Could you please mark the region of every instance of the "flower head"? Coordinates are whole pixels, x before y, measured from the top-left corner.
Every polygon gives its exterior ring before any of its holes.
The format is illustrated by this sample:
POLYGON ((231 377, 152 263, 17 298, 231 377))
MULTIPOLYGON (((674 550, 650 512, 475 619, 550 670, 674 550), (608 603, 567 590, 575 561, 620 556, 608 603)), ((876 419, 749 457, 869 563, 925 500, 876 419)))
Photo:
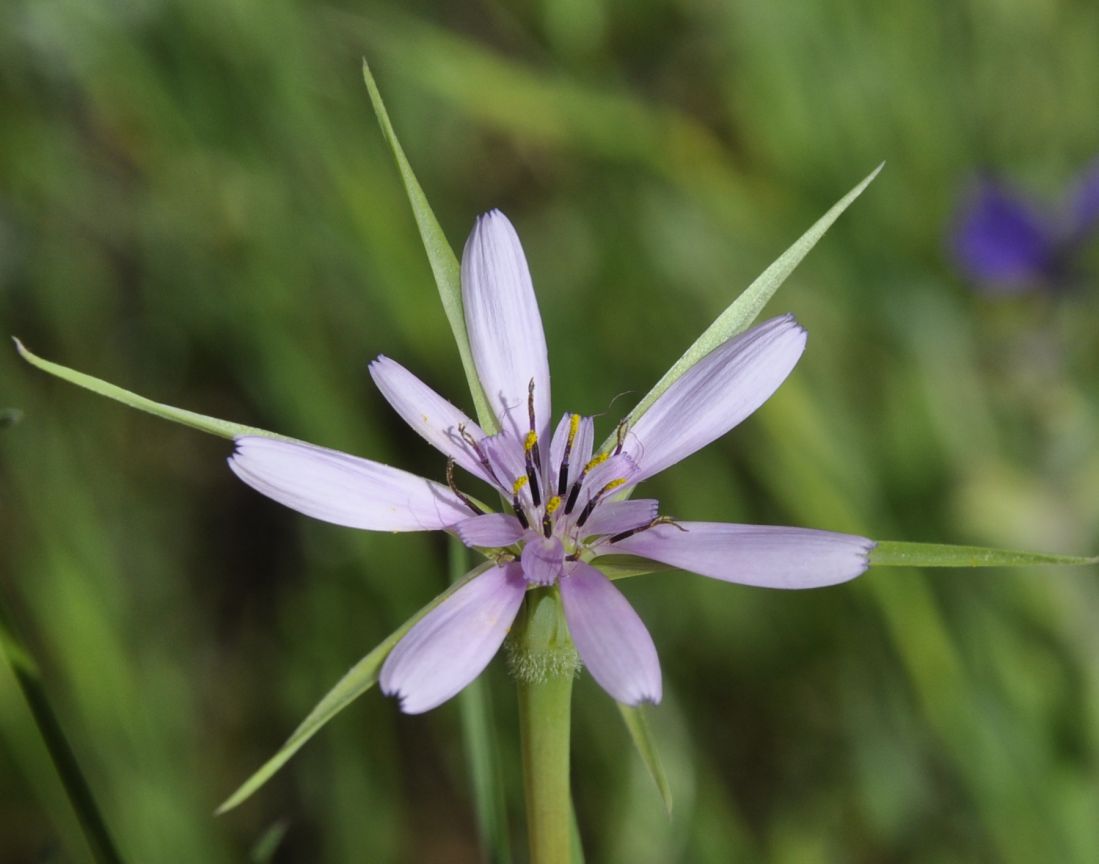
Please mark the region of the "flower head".
POLYGON ((959 268, 985 290, 999 294, 1018 293, 1035 288, 1058 288, 1070 284, 1078 274, 1079 257, 1099 227, 1099 162, 1095 162, 1071 184, 1059 209, 1045 208, 999 180, 984 177, 972 188, 960 209, 951 237, 952 254, 959 268))
POLYGON ((473 359, 500 431, 492 435, 395 361, 380 356, 369 372, 387 401, 412 428, 449 458, 446 486, 372 461, 319 447, 258 437, 239 437, 229 466, 241 479, 269 497, 315 518, 360 529, 397 531, 446 530, 489 559, 481 572, 419 621, 395 647, 382 668, 381 685, 409 714, 429 710, 457 693, 483 670, 502 644, 529 588, 556 585, 576 650, 596 681, 622 703, 660 702, 662 690, 659 662, 650 634, 624 596, 599 569, 604 556, 628 554, 722 580, 775 588, 807 588, 843 582, 864 572, 872 542, 860 537, 805 529, 678 521, 660 515, 658 501, 626 497, 636 485, 723 435, 766 401, 791 372, 805 347, 806 333, 791 315, 774 318, 720 345, 672 384, 633 425, 620 424, 607 449, 595 450, 593 418, 566 412, 552 429, 549 360, 540 315, 523 251, 511 223, 497 210, 480 217, 465 247, 462 263, 462 294, 473 359), (505 507, 493 513, 460 489, 450 468, 456 465, 496 489, 505 507))

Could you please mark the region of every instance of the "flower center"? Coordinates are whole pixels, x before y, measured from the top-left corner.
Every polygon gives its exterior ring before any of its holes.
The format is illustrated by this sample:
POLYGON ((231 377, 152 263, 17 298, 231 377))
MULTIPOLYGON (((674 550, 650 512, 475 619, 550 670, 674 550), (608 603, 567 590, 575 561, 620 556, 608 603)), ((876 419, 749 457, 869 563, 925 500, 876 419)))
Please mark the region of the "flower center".
MULTIPOLYGON (((500 536, 500 541, 489 540, 489 547, 518 550, 527 582, 549 586, 568 571, 568 562, 578 560, 599 545, 614 543, 671 519, 657 516, 657 502, 615 500, 615 493, 626 487, 638 469, 633 457, 624 451, 628 430, 625 423, 620 423, 612 446, 592 455, 592 420, 575 413, 563 417, 547 449, 540 438, 534 399, 534 382, 528 388, 529 430, 518 439, 506 432, 480 439, 461 427, 457 430, 483 469, 484 476, 493 482, 509 502, 521 533, 486 534, 485 538, 500 536)), ((451 462, 446 475, 451 488, 477 515, 486 515, 486 510, 456 489, 451 462)))
POLYGON ((543 466, 535 407, 535 383, 532 379, 528 388, 528 410, 529 430, 523 438, 523 473, 513 479, 511 490, 512 509, 523 528, 532 534, 540 528, 541 539, 561 541, 559 547, 571 558, 576 558, 583 547, 584 527, 600 504, 614 491, 627 483, 627 477, 615 470, 633 466, 628 457, 621 456, 625 433, 625 424, 620 425, 614 449, 597 453, 586 462, 578 475, 572 478, 572 463, 582 421, 581 414, 569 414, 562 448, 556 440, 550 451, 560 450, 557 465, 543 466), (529 509, 523 495, 525 489, 529 495, 529 509))

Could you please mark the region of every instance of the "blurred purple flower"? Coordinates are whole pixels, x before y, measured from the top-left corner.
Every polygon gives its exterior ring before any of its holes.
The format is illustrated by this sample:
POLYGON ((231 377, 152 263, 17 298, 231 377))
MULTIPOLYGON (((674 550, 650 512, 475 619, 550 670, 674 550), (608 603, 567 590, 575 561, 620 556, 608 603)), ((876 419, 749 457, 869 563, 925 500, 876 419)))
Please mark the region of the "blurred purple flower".
POLYGON ((1098 159, 1072 183, 1059 209, 1047 208, 999 180, 987 176, 977 182, 961 206, 951 234, 952 253, 957 266, 983 289, 991 293, 1019 293, 1038 288, 1058 288, 1066 286, 1077 274, 1080 255, 1099 227, 1099 163, 1098 159))
POLYGON ((485 554, 492 563, 416 623, 388 656, 379 677, 384 693, 398 696, 405 713, 425 712, 450 698, 480 674, 501 646, 529 588, 557 585, 572 640, 594 679, 621 703, 660 702, 662 689, 659 661, 649 632, 623 595, 599 569, 601 556, 629 554, 724 581, 776 588, 809 588, 846 581, 865 571, 873 542, 860 537, 806 529, 674 521, 658 516, 658 501, 618 496, 728 432, 767 400, 793 369, 804 348, 807 334, 790 315, 774 318, 714 349, 668 388, 632 427, 621 426, 611 448, 593 455, 593 418, 565 413, 550 436, 550 374, 541 319, 522 247, 511 223, 497 211, 479 218, 464 250, 461 273, 466 322, 475 366, 501 430, 493 436, 396 362, 380 356, 369 369, 382 394, 413 429, 457 465, 494 488, 511 507, 492 513, 459 490, 449 469, 447 486, 371 461, 314 446, 258 437, 239 437, 229 466, 242 480, 264 494, 304 514, 343 526, 382 531, 446 530, 485 554))

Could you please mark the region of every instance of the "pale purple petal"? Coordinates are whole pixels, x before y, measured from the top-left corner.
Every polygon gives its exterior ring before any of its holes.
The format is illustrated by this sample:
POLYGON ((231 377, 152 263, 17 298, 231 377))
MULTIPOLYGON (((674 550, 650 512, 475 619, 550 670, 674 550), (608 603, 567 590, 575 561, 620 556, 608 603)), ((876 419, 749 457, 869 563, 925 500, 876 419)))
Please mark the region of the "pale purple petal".
POLYGON ((631 499, 622 501, 611 500, 600 503, 583 527, 586 536, 607 535, 611 536, 644 525, 648 525, 658 514, 659 501, 653 499, 631 499))
POLYGON ((594 495, 604 488, 609 482, 622 481, 619 486, 635 483, 639 469, 634 457, 624 452, 611 456, 591 469, 584 480, 584 489, 594 495))
POLYGON ((644 624, 622 593, 597 569, 578 561, 571 571, 560 579, 559 585, 568 627, 581 659, 597 683, 618 702, 633 706, 642 702, 660 703, 662 696, 661 672, 656 649, 644 624))
POLYGON ((470 517, 470 510, 446 487, 392 467, 325 448, 261 437, 246 436, 235 439, 235 451, 228 461, 230 467, 239 478, 263 494, 306 515, 339 525, 369 530, 390 531, 414 531, 443 529, 470 517))
POLYGON ((805 347, 806 333, 791 315, 772 319, 717 347, 670 386, 641 417, 632 428, 628 446, 641 469, 632 482, 638 482, 663 470, 723 435, 757 409, 773 394, 794 368, 805 347))
POLYGON ((515 516, 503 513, 490 513, 470 518, 457 524, 455 528, 461 541, 467 546, 484 548, 509 546, 518 541, 525 531, 515 516))
POLYGON ((535 383, 534 398, 538 436, 546 439, 551 419, 550 382, 546 344, 540 315, 524 253, 514 228, 503 214, 495 210, 478 218, 465 247, 461 268, 462 291, 466 321, 474 361, 487 398, 504 431, 522 438, 530 429, 528 414, 528 386, 532 378, 535 383))
POLYGON ((415 714, 430 710, 455 695, 481 673, 497 652, 512 624, 524 597, 526 586, 518 565, 514 563, 499 567, 493 567, 458 590, 414 625, 388 656, 381 670, 380 681, 382 691, 387 695, 397 695, 404 713, 415 714))
MULTIPOLYGON (((594 423, 591 417, 581 417, 577 429, 569 456, 569 468, 566 479, 565 490, 578 477, 580 472, 591 458, 594 439, 594 423)), ((572 415, 566 414, 559 423, 553 437, 550 450, 550 460, 548 474, 554 493, 563 494, 559 490, 559 471, 564 454, 570 428, 572 415)))
POLYGON ((561 541, 555 536, 548 538, 540 536, 533 536, 528 540, 521 553, 521 561, 524 577, 529 583, 537 585, 551 585, 560 575, 564 562, 564 550, 561 541))
POLYGON ((380 356, 368 366, 373 380, 386 400, 414 431, 470 473, 491 482, 475 453, 459 432, 463 426, 476 441, 486 436, 475 422, 398 363, 384 356, 380 356))
POLYGON ((754 586, 787 589, 813 588, 844 582, 862 574, 868 568, 868 556, 874 542, 858 536, 809 529, 720 523, 682 522, 656 526, 613 544, 605 543, 599 547, 600 554, 630 553, 711 578, 754 586))

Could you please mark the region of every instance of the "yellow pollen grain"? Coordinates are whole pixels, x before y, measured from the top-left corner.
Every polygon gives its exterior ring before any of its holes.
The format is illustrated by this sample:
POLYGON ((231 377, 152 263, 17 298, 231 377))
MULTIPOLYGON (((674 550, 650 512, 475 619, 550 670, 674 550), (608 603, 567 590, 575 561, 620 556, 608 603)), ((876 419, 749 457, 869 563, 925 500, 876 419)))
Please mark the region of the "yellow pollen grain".
POLYGON ((527 433, 524 446, 525 452, 530 453, 537 444, 538 442, 538 435, 533 431, 527 433))
POLYGON ((513 484, 513 494, 518 495, 520 491, 524 488, 528 481, 528 478, 524 475, 517 477, 513 484))
POLYGON ((602 495, 607 493, 623 485, 627 481, 623 478, 616 478, 605 485, 599 494, 602 495))
POLYGON ((607 452, 601 452, 592 458, 587 464, 584 469, 585 474, 586 473, 604 462, 608 459, 610 454, 607 452))
POLYGON ((561 503, 561 498, 558 496, 552 496, 546 504, 545 509, 546 515, 551 515, 558 509, 561 503))
POLYGON ((567 449, 571 449, 572 446, 577 433, 581 418, 579 414, 572 414, 570 417, 570 423, 567 441, 567 449))

